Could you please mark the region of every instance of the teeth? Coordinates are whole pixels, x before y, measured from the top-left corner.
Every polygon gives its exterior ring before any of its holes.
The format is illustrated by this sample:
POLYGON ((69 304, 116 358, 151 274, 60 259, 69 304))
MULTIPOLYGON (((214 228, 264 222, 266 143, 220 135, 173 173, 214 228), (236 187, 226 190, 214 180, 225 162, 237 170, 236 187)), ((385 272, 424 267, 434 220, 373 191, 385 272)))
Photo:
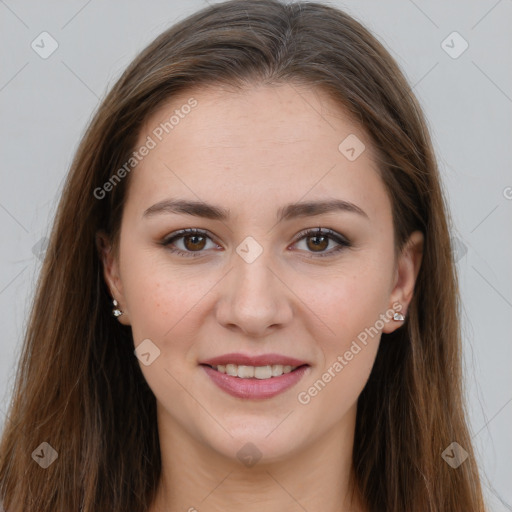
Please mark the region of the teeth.
POLYGON ((249 366, 239 365, 237 375, 241 378, 253 378, 254 376, 255 368, 251 366, 249 366))
POLYGON ((238 370, 238 366, 233 364, 227 364, 226 367, 226 374, 233 376, 237 376, 238 370))
POLYGON ((222 373, 245 379, 250 378, 255 378, 263 380, 280 376, 285 373, 289 373, 297 368, 296 366, 284 365, 276 365, 256 366, 258 367, 244 365, 228 364, 226 365, 221 365, 213 366, 213 368, 222 373))
POLYGON ((268 365, 266 366, 258 367, 254 367, 254 377, 258 379, 268 379, 272 377, 272 367, 268 365))

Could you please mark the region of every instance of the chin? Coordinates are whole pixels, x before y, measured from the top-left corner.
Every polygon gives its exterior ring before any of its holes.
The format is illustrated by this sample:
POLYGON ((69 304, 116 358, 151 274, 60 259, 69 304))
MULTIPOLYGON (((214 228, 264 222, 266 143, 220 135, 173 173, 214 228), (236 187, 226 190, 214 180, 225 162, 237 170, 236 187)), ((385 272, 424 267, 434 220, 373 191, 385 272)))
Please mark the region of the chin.
POLYGON ((252 415, 243 415, 232 421, 224 421, 223 425, 232 437, 222 430, 215 438, 211 438, 211 431, 206 434, 205 442, 209 444, 211 448, 225 458, 237 460, 248 467, 252 467, 256 462, 260 466, 264 464, 271 464, 280 462, 295 454, 306 441, 304 437, 304 429, 289 423, 285 429, 282 420, 286 415, 259 420, 252 415))

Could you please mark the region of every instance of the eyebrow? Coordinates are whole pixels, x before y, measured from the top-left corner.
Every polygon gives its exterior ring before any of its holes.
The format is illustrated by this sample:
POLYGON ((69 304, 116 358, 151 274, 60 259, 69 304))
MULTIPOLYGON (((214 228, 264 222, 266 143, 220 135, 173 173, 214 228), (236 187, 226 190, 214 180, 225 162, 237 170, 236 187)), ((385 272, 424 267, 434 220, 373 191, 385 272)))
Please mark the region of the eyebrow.
MULTIPOLYGON (((227 221, 230 215, 230 210, 222 207, 209 204, 204 202, 178 199, 169 199, 158 202, 144 211, 143 217, 150 217, 159 214, 183 214, 206 218, 214 220, 227 221)), ((277 217, 278 221, 289 220, 300 217, 306 217, 341 211, 355 213, 369 219, 368 215, 358 206, 353 203, 344 200, 336 199, 328 200, 291 203, 280 208, 277 213, 277 217)))

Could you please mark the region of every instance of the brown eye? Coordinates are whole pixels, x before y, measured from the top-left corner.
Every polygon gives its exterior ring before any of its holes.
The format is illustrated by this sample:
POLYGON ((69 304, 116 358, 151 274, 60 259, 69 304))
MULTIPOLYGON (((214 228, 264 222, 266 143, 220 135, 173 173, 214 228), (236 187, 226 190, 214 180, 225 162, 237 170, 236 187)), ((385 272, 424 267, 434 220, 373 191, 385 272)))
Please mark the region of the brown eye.
POLYGON ((307 236, 308 243, 307 244, 308 248, 312 249, 314 253, 317 250, 321 251, 325 250, 329 244, 329 237, 322 235, 307 236))
POLYGON ((183 237, 184 245, 187 250, 193 251, 202 250, 206 243, 206 237, 199 235, 194 234, 192 235, 187 235, 183 237))
POLYGON ((206 252, 208 240, 215 246, 210 236, 205 232, 195 229, 185 229, 167 237, 160 243, 174 253, 181 255, 194 257, 201 256, 206 252))
POLYGON ((308 257, 319 257, 332 256, 346 248, 353 246, 348 239, 332 230, 328 229, 317 228, 313 230, 312 229, 301 232, 298 236, 297 244, 298 243, 305 239, 305 252, 310 254, 308 257), (336 246, 332 250, 326 251, 330 242, 334 242, 336 246))

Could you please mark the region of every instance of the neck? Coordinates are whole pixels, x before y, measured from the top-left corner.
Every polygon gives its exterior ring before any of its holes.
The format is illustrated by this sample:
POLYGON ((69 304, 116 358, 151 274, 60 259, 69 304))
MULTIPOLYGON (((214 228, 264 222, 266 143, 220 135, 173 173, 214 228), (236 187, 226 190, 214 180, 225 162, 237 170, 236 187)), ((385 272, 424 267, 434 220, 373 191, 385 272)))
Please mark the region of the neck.
POLYGON ((300 452, 292 453, 285 459, 264 462, 265 457, 249 468, 235 458, 229 458, 215 451, 184 430, 166 414, 165 421, 159 408, 158 418, 162 464, 162 471, 155 501, 150 508, 150 512, 198 511, 211 512, 234 510, 238 507, 245 512, 275 512, 285 510, 321 510, 327 512, 365 512, 361 502, 351 486, 353 437, 355 421, 355 407, 345 416, 343 425, 337 425, 320 438, 302 448, 300 452))

